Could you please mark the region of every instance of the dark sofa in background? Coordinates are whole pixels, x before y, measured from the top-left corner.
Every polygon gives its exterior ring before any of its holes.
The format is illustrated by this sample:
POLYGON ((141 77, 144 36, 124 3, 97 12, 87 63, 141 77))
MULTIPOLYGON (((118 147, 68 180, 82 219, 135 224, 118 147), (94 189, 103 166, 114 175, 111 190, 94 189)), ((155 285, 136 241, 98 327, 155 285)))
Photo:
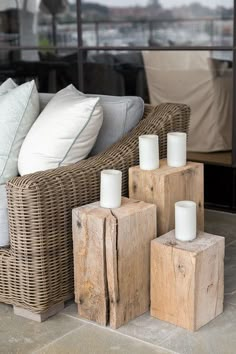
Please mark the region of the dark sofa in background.
MULTIPOLYGON (((95 93, 113 95, 124 95, 141 96, 147 104, 149 102, 149 98, 146 78, 142 56, 141 52, 136 52, 112 53, 108 53, 104 52, 100 53, 95 52, 91 53, 83 52, 84 93, 95 93)), ((71 83, 78 88, 78 66, 77 53, 73 53, 68 55, 59 55, 49 52, 43 52, 39 54, 39 60, 34 62, 30 61, 10 60, 10 62, 0 65, 0 75, 1 81, 11 76, 19 83, 29 79, 35 79, 38 85, 39 92, 56 92, 71 83)))

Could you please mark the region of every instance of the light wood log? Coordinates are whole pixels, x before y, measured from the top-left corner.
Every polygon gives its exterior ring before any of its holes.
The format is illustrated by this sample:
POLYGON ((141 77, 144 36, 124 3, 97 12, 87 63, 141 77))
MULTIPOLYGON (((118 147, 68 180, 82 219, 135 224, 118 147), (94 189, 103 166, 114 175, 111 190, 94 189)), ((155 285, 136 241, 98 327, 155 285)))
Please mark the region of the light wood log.
POLYGON ((223 312, 224 282, 224 237, 217 236, 204 233, 200 233, 196 240, 189 242, 183 242, 176 240, 174 231, 172 231, 156 239, 151 242, 151 315, 161 320, 169 322, 187 329, 195 331, 210 321, 223 312))
POLYGON ((203 164, 192 162, 188 162, 186 166, 175 168, 167 166, 166 160, 160 160, 160 168, 152 171, 145 171, 140 169, 138 165, 129 169, 129 197, 149 203, 154 203, 157 207, 157 236, 161 236, 175 228, 174 213, 175 209, 174 206, 175 202, 183 200, 190 200, 196 202, 197 206, 197 218, 198 230, 204 231, 204 189, 203 164))
POLYGON ((79 316, 97 322, 102 325, 106 325, 108 320, 108 293, 106 275, 105 233, 106 229, 105 221, 107 216, 109 215, 109 210, 105 209, 99 209, 97 203, 82 207, 73 210, 73 236, 74 268, 75 290, 75 300, 78 305, 79 316))
POLYGON ((122 207, 113 210, 101 208, 98 203, 75 209, 73 213, 74 266, 75 270, 75 291, 79 314, 84 317, 104 325, 110 323, 111 328, 116 328, 147 311, 150 305, 150 241, 156 237, 156 206, 122 197, 122 207))

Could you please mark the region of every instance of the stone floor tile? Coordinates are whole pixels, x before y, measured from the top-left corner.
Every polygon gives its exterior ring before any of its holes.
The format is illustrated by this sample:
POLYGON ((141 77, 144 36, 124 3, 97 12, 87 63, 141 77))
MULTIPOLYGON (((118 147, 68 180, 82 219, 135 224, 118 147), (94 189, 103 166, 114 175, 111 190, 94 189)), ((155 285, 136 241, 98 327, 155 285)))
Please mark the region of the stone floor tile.
POLYGON ((79 318, 78 312, 77 305, 74 301, 69 301, 71 302, 67 304, 62 312, 64 314, 77 318, 79 318))
POLYGON ((225 295, 224 300, 225 303, 228 303, 236 306, 236 292, 229 294, 227 294, 225 295))
POLYGON ((60 339, 46 346, 35 352, 35 354, 100 354, 109 354, 113 353, 128 354, 155 354, 153 353, 162 354, 170 353, 170 351, 151 345, 129 337, 120 334, 115 331, 108 330, 96 325, 88 324, 72 332, 60 339))
POLYGON ((75 318, 83 322, 85 323, 83 324, 96 324, 96 322, 85 319, 79 316, 78 312, 77 305, 72 299, 68 305, 67 303, 67 305, 61 313, 67 316, 75 318))
POLYGON ((190 332, 186 330, 179 328, 175 334, 160 344, 163 347, 175 351, 181 354, 236 354, 236 307, 226 303, 224 313, 200 329, 196 332, 190 332))
POLYGON ((225 241, 227 247, 231 242, 236 241, 236 215, 212 210, 207 210, 206 208, 205 213, 205 230, 206 232, 222 236, 224 236, 226 240, 225 241))
POLYGON ((175 333, 177 329, 177 327, 173 325, 150 316, 149 312, 131 321, 127 324, 119 328, 118 331, 129 336, 138 338, 138 339, 154 344, 158 344, 162 342, 175 333))
MULTIPOLYGON (((118 332, 144 341, 153 344, 157 344, 161 342, 169 336, 178 328, 175 326, 159 320, 155 318, 151 317, 149 311, 143 315, 131 321, 127 324, 121 327, 117 330, 118 332)), ((77 312, 77 306, 74 302, 64 309, 62 313, 82 320, 88 323, 93 323, 91 322, 80 318, 77 312)))
MULTIPOLYGON (((225 236, 226 240, 225 258, 225 294, 229 295, 233 295, 234 292, 236 292, 236 215, 227 213, 208 210, 205 210, 205 229, 207 232, 223 236, 225 236)), ((225 301, 228 301, 228 295, 225 299, 225 301)))
POLYGON ((229 245, 229 247, 226 247, 225 252, 225 294, 232 294, 236 292, 236 242, 234 242, 229 245))
POLYGON ((43 323, 39 323, 14 315, 12 306, 9 306, 4 304, 0 304, 0 354, 23 354, 32 353, 32 351, 43 346, 73 330, 85 324, 76 319, 71 318, 64 315, 58 314, 52 317, 43 323))

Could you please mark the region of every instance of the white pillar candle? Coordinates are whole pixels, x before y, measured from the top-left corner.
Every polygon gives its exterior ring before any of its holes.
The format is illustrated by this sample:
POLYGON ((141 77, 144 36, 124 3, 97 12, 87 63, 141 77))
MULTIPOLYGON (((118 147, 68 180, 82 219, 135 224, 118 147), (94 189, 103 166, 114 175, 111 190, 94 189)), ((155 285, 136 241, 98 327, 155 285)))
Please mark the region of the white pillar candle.
POLYGON ((104 208, 119 208, 121 205, 121 198, 122 176, 122 172, 118 170, 102 170, 101 173, 100 194, 100 206, 104 208))
POLYGON ((140 169, 145 170, 153 170, 159 168, 159 139, 157 135, 143 135, 139 137, 139 153, 140 169))
POLYGON ((197 234, 196 220, 197 214, 196 207, 196 203, 192 201, 180 201, 175 203, 175 238, 181 241, 191 241, 195 239, 197 234))
POLYGON ((186 133, 178 132, 167 133, 167 162, 168 166, 174 167, 178 167, 185 166, 186 164, 186 157, 187 151, 186 153, 187 147, 186 149, 187 141, 187 137, 186 133))

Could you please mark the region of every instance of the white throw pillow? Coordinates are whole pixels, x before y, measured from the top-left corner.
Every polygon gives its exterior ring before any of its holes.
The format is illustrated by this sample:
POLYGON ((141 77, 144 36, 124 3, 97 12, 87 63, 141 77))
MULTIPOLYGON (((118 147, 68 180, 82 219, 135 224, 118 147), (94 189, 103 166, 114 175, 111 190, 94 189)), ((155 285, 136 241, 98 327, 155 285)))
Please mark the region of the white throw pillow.
POLYGON ((23 84, 15 88, 10 89, 7 83, 4 83, 6 91, 0 94, 0 105, 1 109, 0 120, 0 184, 4 184, 9 179, 18 175, 18 157, 22 143, 29 130, 39 114, 39 97, 34 80, 23 84))
POLYGON ((65 166, 79 161, 83 159, 89 154, 95 142, 103 121, 103 111, 98 97, 89 98, 80 95, 78 91, 73 85, 70 85, 59 92, 53 97, 45 108, 41 113, 28 134, 22 146, 19 157, 18 164, 19 171, 21 175, 27 174, 42 170, 53 169, 59 166, 65 166))
POLYGON ((8 79, 0 85, 0 94, 4 94, 5 93, 9 90, 16 88, 17 86, 14 81, 10 78, 8 79))
POLYGON ((9 239, 8 220, 8 214, 7 203, 6 186, 4 185, 0 185, 0 247, 4 247, 9 245, 9 239))
MULTIPOLYGON (((144 102, 141 97, 131 96, 115 96, 84 94, 78 91, 80 95, 83 95, 87 97, 100 97, 100 103, 103 109, 103 123, 99 133, 95 144, 92 150, 90 155, 95 155, 105 150, 118 141, 135 127, 143 117, 144 109, 144 102)), ((53 97, 53 94, 39 93, 41 110, 43 110, 53 97)))

